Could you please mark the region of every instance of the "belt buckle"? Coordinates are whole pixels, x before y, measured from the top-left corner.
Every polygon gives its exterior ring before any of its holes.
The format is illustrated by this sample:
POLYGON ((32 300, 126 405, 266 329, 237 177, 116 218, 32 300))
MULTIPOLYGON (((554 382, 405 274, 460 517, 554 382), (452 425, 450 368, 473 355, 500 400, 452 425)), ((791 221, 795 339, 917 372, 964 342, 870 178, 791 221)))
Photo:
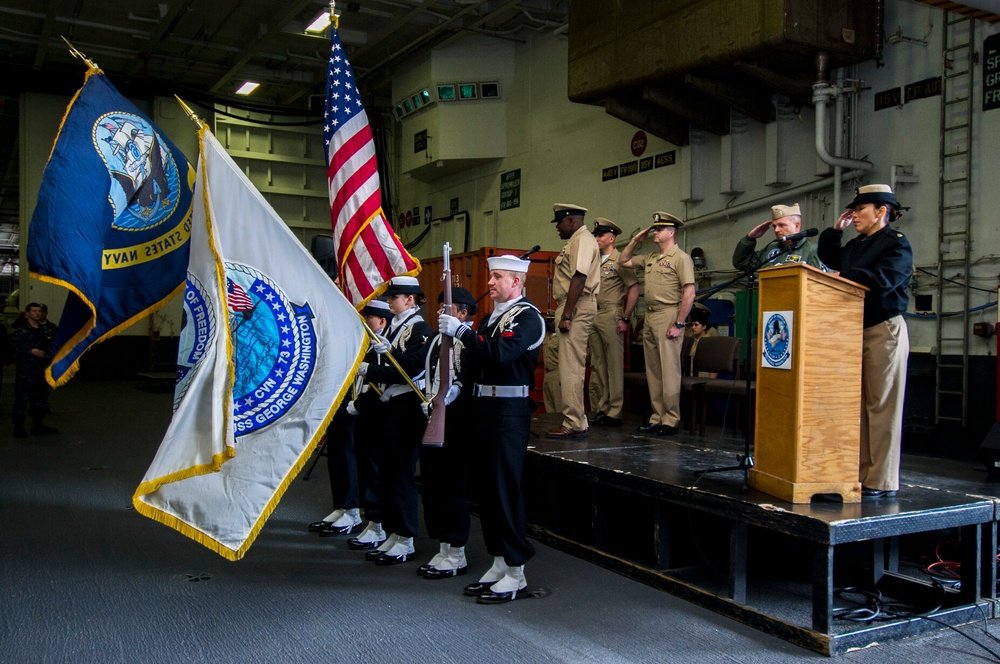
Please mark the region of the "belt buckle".
POLYGON ((496 391, 497 391, 497 387, 496 385, 492 385, 491 387, 492 395, 494 398, 497 396, 496 391))

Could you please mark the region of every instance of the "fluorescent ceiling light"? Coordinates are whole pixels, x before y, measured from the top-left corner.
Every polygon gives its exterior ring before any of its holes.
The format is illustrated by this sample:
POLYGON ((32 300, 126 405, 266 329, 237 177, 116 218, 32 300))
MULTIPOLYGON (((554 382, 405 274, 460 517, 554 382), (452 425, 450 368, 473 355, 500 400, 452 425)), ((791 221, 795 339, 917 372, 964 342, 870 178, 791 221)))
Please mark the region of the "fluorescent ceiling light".
POLYGON ((324 10, 320 15, 316 17, 310 25, 306 27, 305 32, 310 33, 322 33, 330 25, 331 21, 329 10, 324 10))
POLYGON ((245 96, 249 95, 253 92, 258 88, 260 84, 256 82, 247 81, 240 86, 236 91, 236 94, 245 96))

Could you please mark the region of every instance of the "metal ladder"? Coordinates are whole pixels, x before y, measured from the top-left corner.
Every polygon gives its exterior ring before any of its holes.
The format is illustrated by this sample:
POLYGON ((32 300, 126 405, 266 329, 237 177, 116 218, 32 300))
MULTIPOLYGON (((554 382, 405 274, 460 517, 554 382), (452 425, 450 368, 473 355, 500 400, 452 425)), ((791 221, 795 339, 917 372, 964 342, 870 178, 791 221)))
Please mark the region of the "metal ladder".
POLYGON ((936 309, 936 342, 935 422, 954 421, 966 425, 968 410, 970 303, 971 178, 973 94, 973 76, 975 60, 975 20, 946 12, 943 33, 944 76, 942 80, 940 146, 940 172, 936 309), (957 316, 943 317, 944 312, 962 312, 957 316))

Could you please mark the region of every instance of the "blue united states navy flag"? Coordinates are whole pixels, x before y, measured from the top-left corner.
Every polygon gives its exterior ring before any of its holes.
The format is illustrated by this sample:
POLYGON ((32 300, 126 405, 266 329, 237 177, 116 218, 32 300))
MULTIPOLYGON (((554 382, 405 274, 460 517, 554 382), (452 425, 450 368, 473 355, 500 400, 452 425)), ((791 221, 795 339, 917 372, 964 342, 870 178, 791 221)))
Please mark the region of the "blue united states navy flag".
POLYGON ((173 417, 158 451, 132 501, 138 512, 174 528, 232 561, 242 558, 288 486, 319 442, 361 361, 366 343, 361 318, 208 130, 200 130, 200 150, 180 345, 173 417))
POLYGON ((98 68, 92 68, 67 110, 45 170, 29 229, 27 255, 31 276, 69 289, 67 300, 52 349, 53 360, 45 375, 52 387, 64 384, 76 372, 81 355, 91 346, 115 334, 162 306, 183 289, 187 258, 194 170, 184 156, 141 111, 123 97, 98 68))

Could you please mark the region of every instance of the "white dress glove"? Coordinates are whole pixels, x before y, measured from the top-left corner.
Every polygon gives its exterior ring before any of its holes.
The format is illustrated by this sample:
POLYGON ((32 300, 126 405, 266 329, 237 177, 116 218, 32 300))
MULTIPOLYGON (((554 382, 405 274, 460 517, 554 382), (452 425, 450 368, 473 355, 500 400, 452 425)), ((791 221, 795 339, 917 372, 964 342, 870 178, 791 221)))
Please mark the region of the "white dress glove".
POLYGON ((359 367, 358 370, 358 374, 362 376, 366 376, 369 365, 370 364, 366 362, 362 362, 359 367))
POLYGON ((461 384, 452 384, 449 388, 444 398, 444 403, 446 406, 452 404, 456 400, 460 393, 461 389, 461 384))
POLYGON ((447 314, 443 313, 439 315, 438 322, 438 327, 440 332, 448 336, 455 337, 461 328, 464 326, 458 318, 447 314))
POLYGON ((387 340, 385 340, 381 337, 379 337, 380 341, 373 342, 371 346, 374 351, 378 354, 381 355, 386 353, 390 351, 391 346, 387 340))
POLYGON ((349 414, 355 416, 359 414, 355 407, 355 401, 351 399, 347 405, 346 409, 349 414))

